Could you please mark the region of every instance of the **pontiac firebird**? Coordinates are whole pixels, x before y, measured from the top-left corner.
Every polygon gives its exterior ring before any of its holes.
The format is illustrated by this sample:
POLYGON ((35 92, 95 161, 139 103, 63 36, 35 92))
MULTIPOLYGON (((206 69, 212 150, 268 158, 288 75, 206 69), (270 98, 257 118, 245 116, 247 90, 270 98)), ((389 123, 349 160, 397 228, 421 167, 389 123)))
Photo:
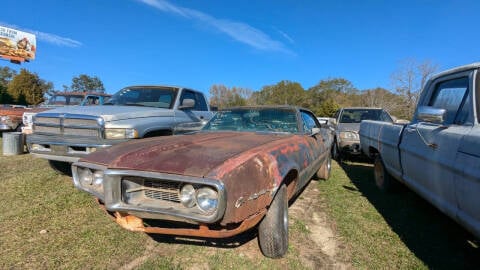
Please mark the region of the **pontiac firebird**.
POLYGON ((322 128, 313 113, 305 109, 288 106, 270 107, 240 107, 218 112, 199 132, 131 141, 93 153, 72 165, 74 184, 78 188, 94 195, 107 212, 114 216, 117 222, 127 230, 182 236, 213 238, 227 238, 253 228, 258 228, 259 247, 265 256, 273 258, 283 257, 288 250, 288 203, 303 190, 313 176, 324 179, 329 177, 331 164, 330 149, 332 139, 328 130, 322 128))

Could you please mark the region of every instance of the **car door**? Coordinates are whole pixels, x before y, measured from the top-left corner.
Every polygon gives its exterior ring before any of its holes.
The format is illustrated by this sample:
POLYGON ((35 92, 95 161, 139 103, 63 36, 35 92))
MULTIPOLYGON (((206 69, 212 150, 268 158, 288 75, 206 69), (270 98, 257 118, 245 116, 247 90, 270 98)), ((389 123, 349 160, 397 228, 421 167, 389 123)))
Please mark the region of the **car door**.
POLYGON ((311 136, 313 128, 320 128, 320 126, 314 115, 310 112, 302 110, 301 109, 300 114, 302 119, 303 131, 305 135, 307 141, 309 145, 309 149, 306 149, 303 156, 303 164, 308 165, 304 167, 300 175, 300 188, 304 186, 316 172, 323 161, 321 155, 326 153, 330 154, 325 151, 325 145, 322 137, 320 133, 311 136))
POLYGON ((181 109, 175 111, 175 120, 176 126, 173 133, 182 133, 200 130, 210 119, 212 115, 208 108, 204 98, 201 94, 194 91, 188 90, 183 90, 179 101, 180 107, 186 99, 191 99, 195 101, 195 104, 193 108, 189 108, 181 109))
POLYGON ((471 101, 475 101, 468 104, 470 114, 468 118, 472 120, 465 123, 471 127, 467 134, 463 137, 456 159, 455 163, 459 168, 455 181, 456 185, 456 194, 458 205, 458 210, 457 217, 459 222, 465 226, 476 235, 480 235, 480 183, 480 99, 480 76, 477 70, 476 79, 476 89, 472 96, 471 101))
POLYGON ((450 216, 454 217, 458 208, 456 200, 455 187, 455 175, 459 166, 455 162, 456 154, 464 135, 470 127, 465 125, 465 109, 471 86, 472 71, 468 71, 438 79, 432 82, 427 90, 430 95, 424 99, 422 105, 445 109, 446 113, 443 123, 428 123, 415 120, 405 128, 400 146, 400 153, 403 172, 403 179, 405 183, 450 216))

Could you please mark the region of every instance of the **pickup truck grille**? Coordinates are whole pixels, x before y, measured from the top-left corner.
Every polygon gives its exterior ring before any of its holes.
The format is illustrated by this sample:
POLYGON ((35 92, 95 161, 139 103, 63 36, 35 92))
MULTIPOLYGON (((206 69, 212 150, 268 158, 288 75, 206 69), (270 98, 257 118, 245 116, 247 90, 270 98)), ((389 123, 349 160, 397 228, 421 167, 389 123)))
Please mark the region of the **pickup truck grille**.
POLYGON ((90 137, 101 138, 103 127, 101 118, 86 115, 62 114, 44 113, 46 114, 40 114, 35 117, 33 125, 33 131, 38 134, 71 136, 90 137))

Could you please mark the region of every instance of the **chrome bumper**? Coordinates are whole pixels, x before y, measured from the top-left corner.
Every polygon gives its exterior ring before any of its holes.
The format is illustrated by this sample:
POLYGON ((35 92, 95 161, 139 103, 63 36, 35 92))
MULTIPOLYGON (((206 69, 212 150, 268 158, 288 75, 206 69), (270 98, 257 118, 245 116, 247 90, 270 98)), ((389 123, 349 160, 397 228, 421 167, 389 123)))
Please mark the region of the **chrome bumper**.
POLYGON ((87 155, 100 149, 109 147, 115 144, 123 142, 128 140, 102 140, 102 141, 91 139, 71 138, 67 138, 59 136, 50 136, 34 134, 30 134, 27 138, 27 145, 29 152, 35 156, 46 159, 68 162, 75 162, 87 155))

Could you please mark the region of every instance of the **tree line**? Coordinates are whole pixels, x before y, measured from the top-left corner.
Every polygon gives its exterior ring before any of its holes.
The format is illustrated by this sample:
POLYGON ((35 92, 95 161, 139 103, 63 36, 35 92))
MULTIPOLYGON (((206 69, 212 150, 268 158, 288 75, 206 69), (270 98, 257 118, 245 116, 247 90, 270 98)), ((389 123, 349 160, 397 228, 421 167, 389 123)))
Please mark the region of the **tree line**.
POLYGON ((438 70, 438 66, 427 60, 419 61, 412 59, 408 59, 401 62, 397 70, 391 75, 392 89, 379 87, 368 89, 359 90, 348 80, 344 78, 329 78, 320 80, 317 84, 307 89, 303 88, 300 83, 286 80, 281 81, 273 85, 263 86, 258 92, 247 88, 235 87, 230 87, 220 84, 213 85, 210 89, 210 104, 220 109, 236 106, 251 105, 291 105, 304 107, 313 111, 317 116, 332 117, 337 110, 342 107, 378 107, 383 108, 396 117, 403 119, 412 119, 416 103, 421 90, 431 75, 438 70))
MULTIPOLYGON (((44 101, 46 96, 54 95, 59 90, 54 90, 53 83, 42 79, 36 74, 22 68, 19 73, 8 67, 0 67, 0 104, 36 105, 44 101)), ((63 86, 63 91, 82 92, 97 92, 104 93, 105 89, 101 80, 96 76, 91 76, 84 74, 79 74, 81 75, 72 78, 72 82, 70 86, 63 86)))

